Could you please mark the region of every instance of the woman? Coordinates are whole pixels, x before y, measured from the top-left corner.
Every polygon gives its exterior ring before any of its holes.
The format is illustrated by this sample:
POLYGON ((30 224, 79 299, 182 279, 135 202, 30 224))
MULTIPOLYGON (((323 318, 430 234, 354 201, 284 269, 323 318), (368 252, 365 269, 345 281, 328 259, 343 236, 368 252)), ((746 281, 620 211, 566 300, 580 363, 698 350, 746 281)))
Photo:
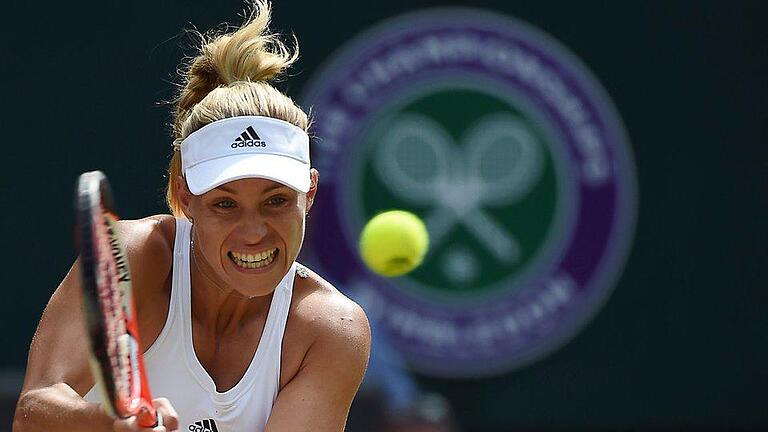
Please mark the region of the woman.
MULTIPOLYGON (((134 291, 147 372, 164 424, 152 431, 343 431, 349 407, 364 373, 370 346, 370 333, 364 311, 321 278, 295 262, 303 241, 306 216, 317 193, 318 172, 309 165, 308 115, 268 83, 298 58, 266 31, 271 13, 268 3, 258 0, 251 18, 239 31, 207 41, 189 68, 176 111, 174 152, 169 171, 168 202, 173 214, 120 223, 134 276, 134 291)), ((87 344, 80 305, 79 270, 76 264, 50 299, 31 345, 26 378, 14 420, 14 431, 141 431, 134 419, 116 420, 107 416, 99 406, 87 360, 87 344)))

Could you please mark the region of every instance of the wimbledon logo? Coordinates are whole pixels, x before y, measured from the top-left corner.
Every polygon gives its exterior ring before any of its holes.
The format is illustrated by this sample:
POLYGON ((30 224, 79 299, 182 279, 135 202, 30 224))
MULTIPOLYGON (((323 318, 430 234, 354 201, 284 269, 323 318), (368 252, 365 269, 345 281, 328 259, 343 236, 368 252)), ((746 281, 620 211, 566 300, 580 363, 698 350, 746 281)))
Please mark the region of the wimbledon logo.
POLYGON ((342 286, 357 292, 371 317, 379 323, 411 366, 425 374, 458 377, 498 374, 538 359, 566 343, 596 313, 616 283, 634 232, 636 189, 629 144, 618 116, 604 91, 583 65, 567 49, 542 32, 508 17, 472 9, 439 9, 419 12, 390 20, 345 46, 311 83, 302 102, 314 106, 317 141, 313 145, 313 159, 321 174, 320 195, 310 222, 309 249, 323 272, 342 286), (423 266, 405 277, 386 280, 367 272, 355 254, 357 237, 365 222, 378 212, 399 208, 411 210, 426 220, 432 246, 423 266))

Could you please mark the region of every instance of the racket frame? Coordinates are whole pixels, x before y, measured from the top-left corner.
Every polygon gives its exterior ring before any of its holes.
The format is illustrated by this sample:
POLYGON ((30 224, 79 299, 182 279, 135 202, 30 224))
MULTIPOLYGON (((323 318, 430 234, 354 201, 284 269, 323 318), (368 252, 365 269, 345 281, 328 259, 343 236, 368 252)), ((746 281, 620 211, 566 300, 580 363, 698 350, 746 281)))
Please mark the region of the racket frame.
POLYGON ((113 417, 127 418, 135 415, 140 426, 153 427, 158 424, 158 414, 152 404, 152 398, 144 368, 133 297, 130 271, 127 255, 117 233, 117 218, 111 191, 107 178, 101 171, 92 171, 80 175, 76 192, 77 241, 80 257, 82 298, 90 350, 89 363, 106 412, 113 417), (110 331, 120 333, 110 344, 110 331), (99 289, 109 282, 115 289, 99 289), (120 361, 128 363, 128 367, 119 367, 120 361))

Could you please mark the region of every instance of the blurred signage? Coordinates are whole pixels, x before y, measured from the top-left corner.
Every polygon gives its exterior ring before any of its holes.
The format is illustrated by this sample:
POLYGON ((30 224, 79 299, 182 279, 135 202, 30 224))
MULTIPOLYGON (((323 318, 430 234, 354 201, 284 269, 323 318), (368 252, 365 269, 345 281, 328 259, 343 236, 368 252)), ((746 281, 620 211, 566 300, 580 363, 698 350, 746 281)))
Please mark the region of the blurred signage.
POLYGON ((635 172, 628 139, 618 115, 603 88, 572 52, 543 32, 510 17, 475 9, 434 9, 393 18, 347 43, 311 80, 301 102, 312 107, 315 118, 312 158, 321 175, 319 197, 310 217, 309 250, 325 274, 338 283, 365 293, 368 313, 383 325, 410 366, 424 374, 452 377, 486 376, 509 371, 538 359, 567 343, 596 313, 614 287, 630 247, 636 212, 635 172), (429 255, 419 270, 401 278, 385 279, 368 273, 356 254, 359 231, 374 214, 389 209, 408 209, 425 219, 432 239, 429 255))

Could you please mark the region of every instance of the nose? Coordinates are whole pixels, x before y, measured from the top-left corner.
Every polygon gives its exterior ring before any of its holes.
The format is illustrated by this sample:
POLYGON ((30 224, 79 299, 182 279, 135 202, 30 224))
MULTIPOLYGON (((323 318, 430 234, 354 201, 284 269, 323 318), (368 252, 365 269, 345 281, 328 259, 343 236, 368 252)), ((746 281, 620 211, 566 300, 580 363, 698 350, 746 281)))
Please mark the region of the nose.
POLYGON ((239 222, 238 231, 239 236, 243 239, 246 244, 258 244, 267 235, 269 230, 264 218, 257 213, 249 212, 245 212, 239 222))

